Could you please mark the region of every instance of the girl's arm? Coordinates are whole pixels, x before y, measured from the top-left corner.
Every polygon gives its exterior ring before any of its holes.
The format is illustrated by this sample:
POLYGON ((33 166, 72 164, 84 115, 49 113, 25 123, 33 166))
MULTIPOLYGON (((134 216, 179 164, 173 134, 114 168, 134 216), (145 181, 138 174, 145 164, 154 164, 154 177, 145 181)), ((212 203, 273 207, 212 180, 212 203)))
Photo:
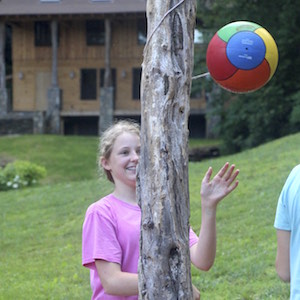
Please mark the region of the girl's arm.
MULTIPOLYGON (((103 260, 96 260, 96 265, 97 271, 104 289, 105 293, 110 295, 127 296, 138 295, 138 274, 122 272, 119 264, 113 263, 103 260)), ((193 285, 193 300, 200 300, 200 293, 198 289, 193 285)))
POLYGON ((104 260, 96 260, 95 264, 96 264, 97 271, 106 294, 116 295, 129 296, 134 295, 138 295, 138 275, 133 273, 122 272, 119 264, 115 263, 108 262, 104 260))
MULTIPOLYGON (((119 264, 115 263, 108 262, 103 260, 96 260, 95 264, 96 264, 97 271, 106 294, 115 295, 125 296, 138 295, 138 274, 135 274, 126 272, 122 272, 119 264)), ((200 300, 200 293, 197 288, 193 284, 193 300, 200 300)))
POLYGON ((235 167, 233 164, 229 168, 229 163, 226 163, 211 181, 212 170, 211 166, 206 173, 202 181, 201 192, 201 201, 202 215, 201 226, 198 243, 193 245, 190 250, 192 263, 198 268, 206 271, 210 269, 213 265, 216 253, 216 214, 217 206, 220 201, 237 187, 238 181, 235 180, 239 173, 239 169, 234 171, 235 167))
POLYGON ((281 230, 277 230, 277 246, 276 265, 276 269, 277 273, 281 280, 288 282, 290 281, 290 254, 289 256, 290 248, 290 236, 291 232, 289 231, 281 230))

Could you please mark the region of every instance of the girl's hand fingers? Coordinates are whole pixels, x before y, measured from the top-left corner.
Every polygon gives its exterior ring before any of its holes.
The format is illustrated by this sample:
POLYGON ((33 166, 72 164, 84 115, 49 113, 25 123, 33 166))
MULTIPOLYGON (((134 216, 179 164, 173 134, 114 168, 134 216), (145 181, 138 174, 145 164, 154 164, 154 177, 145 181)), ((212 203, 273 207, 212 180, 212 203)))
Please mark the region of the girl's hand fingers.
POLYGON ((231 184, 228 188, 228 194, 231 192, 238 186, 239 182, 238 180, 233 183, 235 184, 231 184))
POLYGON ((227 161, 225 164, 219 171, 216 175, 216 178, 218 176, 222 178, 226 172, 228 168, 229 164, 227 161))
POLYGON ((229 180, 234 170, 235 166, 236 165, 231 165, 226 174, 225 175, 224 179, 227 181, 228 180, 229 180))
POLYGON ((227 179, 229 186, 230 186, 234 180, 235 180, 239 173, 239 169, 237 169, 234 173, 230 175, 231 176, 227 179))
POLYGON ((203 182, 207 182, 207 184, 210 180, 212 173, 212 167, 209 167, 203 179, 203 182))

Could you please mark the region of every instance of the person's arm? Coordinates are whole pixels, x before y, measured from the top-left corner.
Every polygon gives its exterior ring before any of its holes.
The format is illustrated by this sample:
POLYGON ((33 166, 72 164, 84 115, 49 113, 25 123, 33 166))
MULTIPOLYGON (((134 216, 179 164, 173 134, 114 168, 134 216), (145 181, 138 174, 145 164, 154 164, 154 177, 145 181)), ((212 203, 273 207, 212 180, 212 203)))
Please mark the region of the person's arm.
POLYGON ((119 264, 115 263, 108 262, 104 260, 96 260, 95 262, 97 270, 99 276, 105 292, 106 294, 115 295, 129 296, 134 295, 138 295, 138 274, 130 273, 126 272, 122 272, 119 264))
MULTIPOLYGON (((119 264, 108 262, 104 260, 96 260, 95 264, 96 264, 97 271, 106 294, 115 295, 125 296, 138 295, 138 274, 135 274, 126 272, 122 272, 119 264)), ((200 293, 198 289, 193 285, 193 300, 200 300, 200 293)))
POLYGON ((193 285, 192 284, 193 292, 193 300, 200 300, 200 291, 193 285))
POLYGON ((277 246, 276 265, 276 269, 277 273, 281 280, 288 282, 290 281, 290 254, 289 256, 290 248, 290 236, 291 232, 289 231, 281 230, 277 230, 277 246))
POLYGON ((190 248, 191 258, 192 263, 199 269, 207 271, 211 268, 214 262, 216 253, 216 214, 217 206, 220 201, 237 187, 238 181, 235 180, 239 173, 239 169, 234 171, 235 167, 233 164, 229 168, 229 163, 226 163, 211 181, 212 168, 210 167, 203 179, 201 189, 201 200, 202 214, 201 227, 198 242, 190 248))

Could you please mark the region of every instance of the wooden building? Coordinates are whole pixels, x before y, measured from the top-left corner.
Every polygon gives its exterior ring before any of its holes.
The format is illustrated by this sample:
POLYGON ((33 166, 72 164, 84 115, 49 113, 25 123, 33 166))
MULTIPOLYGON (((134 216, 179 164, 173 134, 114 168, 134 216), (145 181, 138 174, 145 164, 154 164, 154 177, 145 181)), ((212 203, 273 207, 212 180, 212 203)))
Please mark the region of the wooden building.
MULTIPOLYGON (((105 81, 105 70, 110 69, 112 93, 112 117, 117 118, 128 118, 140 119, 140 80, 144 46, 146 41, 146 0, 0 0, 0 117, 10 119, 17 115, 35 117, 48 125, 40 125, 40 129, 35 131, 69 134, 98 134, 99 124, 99 116, 105 116, 106 112, 100 104, 101 92, 108 85, 105 81)), ((190 125, 193 136, 205 136, 205 99, 201 93, 196 97, 191 97, 191 110, 190 125)))

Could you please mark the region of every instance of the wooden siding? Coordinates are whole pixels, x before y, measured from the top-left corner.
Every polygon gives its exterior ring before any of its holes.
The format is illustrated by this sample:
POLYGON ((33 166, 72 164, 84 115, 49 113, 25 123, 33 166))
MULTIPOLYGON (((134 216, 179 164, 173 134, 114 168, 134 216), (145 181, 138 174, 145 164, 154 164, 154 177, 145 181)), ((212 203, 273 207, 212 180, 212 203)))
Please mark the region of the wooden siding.
MULTIPOLYGON (((104 62, 105 46, 86 46, 85 19, 60 19, 59 24, 58 71, 58 84, 62 91, 62 115, 99 115, 99 103, 100 87, 98 87, 97 100, 80 100, 80 70, 86 68, 97 68, 99 77, 99 70, 105 67, 104 62)), ((51 47, 34 47, 34 21, 19 22, 12 23, 13 36, 12 45, 13 71, 13 111, 28 111, 45 110, 47 103, 47 91, 51 83, 51 69, 52 51, 51 47)), ((141 68, 144 45, 138 45, 137 38, 137 16, 127 17, 125 18, 114 18, 112 24, 112 32, 111 67, 116 69, 116 87, 115 110, 121 114, 140 113, 140 100, 132 100, 132 68, 141 68)), ((205 110, 205 99, 193 99, 191 103, 191 110, 200 112, 205 110)), ((98 77, 97 82, 101 82, 98 77)))

